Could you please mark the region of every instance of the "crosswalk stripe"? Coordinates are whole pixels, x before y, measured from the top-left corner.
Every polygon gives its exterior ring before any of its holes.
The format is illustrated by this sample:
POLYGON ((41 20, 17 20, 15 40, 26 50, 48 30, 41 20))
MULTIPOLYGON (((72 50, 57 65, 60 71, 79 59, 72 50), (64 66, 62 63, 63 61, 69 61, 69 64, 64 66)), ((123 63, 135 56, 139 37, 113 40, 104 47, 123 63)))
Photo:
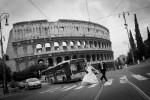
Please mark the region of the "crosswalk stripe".
POLYGON ((147 80, 149 78, 144 77, 144 76, 132 74, 132 76, 138 80, 141 80, 139 81, 143 80, 147 80))
POLYGON ((150 75, 150 73, 145 73, 148 75, 150 75))
POLYGON ((51 89, 44 91, 38 93, 44 93, 54 91, 60 89, 60 87, 56 87, 58 88, 51 89))
POLYGON ((83 88, 85 86, 80 86, 76 88, 74 89, 77 90, 83 88))
POLYGON ((120 83, 127 83, 127 78, 124 74, 124 76, 120 77, 120 83))
POLYGON ((104 86, 108 86, 111 85, 114 79, 108 79, 108 81, 104 83, 104 86))
POLYGON ((67 88, 61 91, 67 91, 71 89, 76 87, 78 85, 74 85, 72 86, 67 88))
POLYGON ((91 88, 97 86, 99 84, 94 84, 90 86, 87 88, 91 88))

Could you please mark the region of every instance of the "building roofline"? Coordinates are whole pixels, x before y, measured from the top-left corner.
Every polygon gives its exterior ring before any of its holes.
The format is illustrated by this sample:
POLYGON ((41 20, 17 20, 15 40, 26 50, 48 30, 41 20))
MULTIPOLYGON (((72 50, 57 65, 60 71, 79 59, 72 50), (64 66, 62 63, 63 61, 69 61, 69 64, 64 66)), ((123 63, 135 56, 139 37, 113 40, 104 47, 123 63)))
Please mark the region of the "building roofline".
POLYGON ((91 25, 95 25, 101 27, 105 29, 109 32, 109 30, 105 27, 104 26, 97 23, 88 21, 80 20, 66 19, 60 19, 57 21, 50 21, 50 22, 48 20, 38 20, 28 21, 18 22, 13 24, 13 26, 23 25, 28 24, 34 24, 38 23, 36 24, 43 23, 48 23, 49 22, 49 23, 53 22, 53 23, 58 22, 68 22, 73 23, 71 22, 80 23, 85 23, 91 25))

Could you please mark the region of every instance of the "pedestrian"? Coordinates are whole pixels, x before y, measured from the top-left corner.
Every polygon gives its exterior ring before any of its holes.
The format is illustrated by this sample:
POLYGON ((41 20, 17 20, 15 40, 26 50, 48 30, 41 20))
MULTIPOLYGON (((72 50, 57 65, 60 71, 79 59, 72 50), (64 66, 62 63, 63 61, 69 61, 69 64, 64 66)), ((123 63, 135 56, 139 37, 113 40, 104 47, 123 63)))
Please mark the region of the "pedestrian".
POLYGON ((93 71, 93 70, 98 73, 99 73, 99 71, 95 69, 95 68, 90 65, 92 64, 87 64, 86 69, 87 73, 86 71, 85 77, 84 75, 82 82, 81 81, 81 85, 88 85, 95 84, 99 83, 99 82, 96 76, 93 71))
POLYGON ((100 62, 100 70, 102 74, 101 79, 100 77, 101 81, 102 81, 104 78, 106 82, 107 81, 106 74, 106 70, 107 66, 106 63, 102 62, 100 62))

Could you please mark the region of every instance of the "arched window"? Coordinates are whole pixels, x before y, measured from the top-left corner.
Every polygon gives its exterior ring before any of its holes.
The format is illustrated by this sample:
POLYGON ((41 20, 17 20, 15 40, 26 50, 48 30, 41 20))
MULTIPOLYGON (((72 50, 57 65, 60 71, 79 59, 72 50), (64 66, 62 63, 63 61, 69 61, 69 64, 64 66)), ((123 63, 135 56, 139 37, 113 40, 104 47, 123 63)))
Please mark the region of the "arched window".
POLYGON ((77 41, 77 44, 78 48, 81 48, 81 44, 80 41, 77 41))
POLYGON ((52 58, 48 58, 48 64, 49 66, 53 66, 53 59, 52 58))
POLYGON ((97 47, 97 43, 98 42, 94 41, 94 47, 97 47))
POLYGON ((42 53, 42 45, 41 44, 37 44, 36 47, 36 52, 40 53, 41 51, 42 53))
POLYGON ((90 62, 91 56, 90 55, 86 55, 86 58, 87 62, 90 62))
POLYGON ((74 42, 72 41, 71 40, 70 45, 71 49, 74 49, 74 42))
POLYGON ((69 56, 65 56, 64 60, 67 61, 65 60, 70 60, 70 57, 69 56))
POLYGON ((54 42, 54 48, 55 50, 59 50, 59 43, 58 42, 54 42))
POLYGON ((46 51, 50 51, 51 49, 50 43, 46 43, 45 46, 46 51))
POLYGON ((95 55, 92 55, 92 60, 95 61, 96 59, 95 55))
POLYGON ((57 57, 56 60, 57 64, 61 62, 62 62, 62 58, 61 57, 57 57))
POLYGON ((62 44, 64 50, 67 50, 67 42, 65 41, 63 41, 62 44))
POLYGON ((77 55, 73 55, 72 59, 77 59, 77 55))
POLYGON ((90 47, 91 49, 93 45, 93 44, 91 40, 89 43, 90 47))

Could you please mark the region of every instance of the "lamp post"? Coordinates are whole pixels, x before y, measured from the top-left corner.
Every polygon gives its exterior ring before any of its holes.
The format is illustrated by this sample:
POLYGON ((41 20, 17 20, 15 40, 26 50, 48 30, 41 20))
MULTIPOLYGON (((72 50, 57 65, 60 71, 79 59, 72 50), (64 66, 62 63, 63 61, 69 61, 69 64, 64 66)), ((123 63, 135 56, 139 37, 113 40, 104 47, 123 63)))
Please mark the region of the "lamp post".
POLYGON ((5 20, 5 26, 8 26, 8 20, 9 14, 7 13, 1 13, 0 16, 0 31, 1 39, 0 37, 1 51, 2 60, 3 74, 3 90, 4 96, 7 92, 8 94, 8 90, 6 76, 6 71, 5 60, 3 46, 3 40, 2 27, 2 21, 5 20))
POLYGON ((131 52, 133 63, 135 64, 134 56, 132 48, 130 42, 130 38, 129 34, 128 25, 126 19, 126 15, 125 17, 126 14, 129 15, 129 12, 124 12, 121 14, 119 14, 119 18, 121 15, 123 16, 125 29, 127 30, 127 33, 129 41, 129 47, 130 45, 129 50, 131 47, 131 52))

